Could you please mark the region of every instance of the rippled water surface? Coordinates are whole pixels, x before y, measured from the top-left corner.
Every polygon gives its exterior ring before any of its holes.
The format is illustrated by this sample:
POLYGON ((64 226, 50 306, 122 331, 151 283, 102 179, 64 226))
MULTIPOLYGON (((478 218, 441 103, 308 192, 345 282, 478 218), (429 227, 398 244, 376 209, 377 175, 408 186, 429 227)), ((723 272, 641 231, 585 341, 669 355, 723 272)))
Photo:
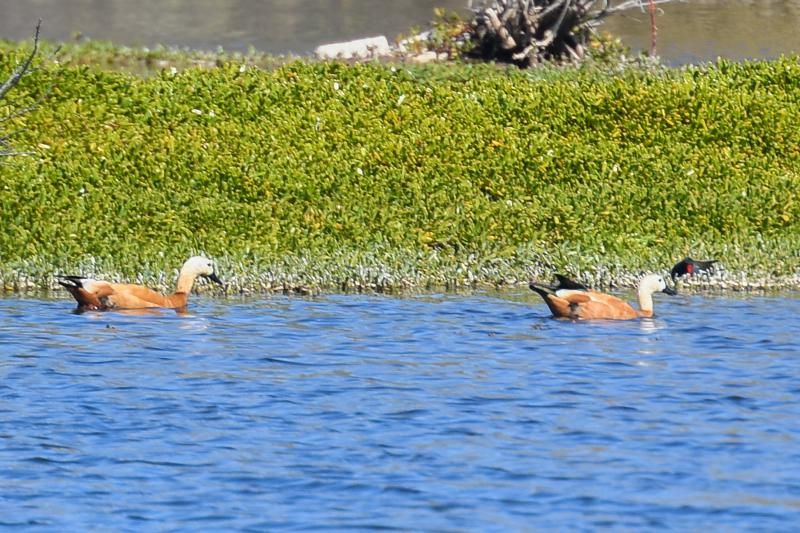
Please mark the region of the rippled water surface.
POLYGON ((536 295, 521 292, 407 297, 336 295, 314 298, 194 299, 190 315, 98 313, 72 314, 69 300, 0 297, 0 527, 57 531, 234 530, 346 530, 385 529, 438 531, 581 530, 640 530, 790 531, 800 523, 800 381, 799 298, 791 293, 776 297, 692 295, 656 298, 657 319, 618 323, 573 323, 551 319, 536 295))

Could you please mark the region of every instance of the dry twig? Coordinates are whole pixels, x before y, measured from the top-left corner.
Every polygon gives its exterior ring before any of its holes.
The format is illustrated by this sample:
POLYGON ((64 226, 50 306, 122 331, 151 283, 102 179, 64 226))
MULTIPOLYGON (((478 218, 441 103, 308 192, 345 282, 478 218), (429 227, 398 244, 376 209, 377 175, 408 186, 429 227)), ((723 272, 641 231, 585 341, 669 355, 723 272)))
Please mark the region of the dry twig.
MULTIPOLYGON (((38 52, 41 23, 41 18, 37 23, 35 31, 33 47, 32 51, 26 58, 11 74, 0 86, 0 99, 4 98, 12 89, 18 85, 20 81, 24 76, 32 71, 32 63, 38 52)), ((24 155, 29 155, 30 152, 21 152, 13 150, 10 146, 10 140, 25 129, 19 129, 6 134, 0 135, 0 157, 4 157, 24 155)), ((16 110, 4 117, 0 118, 0 124, 7 122, 32 111, 49 94, 50 88, 37 101, 29 105, 16 110)))

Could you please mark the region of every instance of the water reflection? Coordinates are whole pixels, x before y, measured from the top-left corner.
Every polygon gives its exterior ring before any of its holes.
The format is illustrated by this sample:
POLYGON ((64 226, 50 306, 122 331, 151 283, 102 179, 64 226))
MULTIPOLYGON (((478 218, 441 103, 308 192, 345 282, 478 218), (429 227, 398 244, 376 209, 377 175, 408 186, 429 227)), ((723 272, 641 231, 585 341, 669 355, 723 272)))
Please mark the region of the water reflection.
POLYGON ((73 309, 72 313, 77 315, 88 314, 96 315, 96 318, 101 318, 106 314, 111 313, 126 316, 150 316, 154 317, 175 316, 180 316, 185 317, 192 316, 189 312, 189 307, 170 309, 160 308, 119 309, 115 310, 103 311, 90 310, 77 308, 73 309))
POLYGON ((652 334, 656 332, 660 329, 658 322, 655 318, 644 318, 639 321, 640 332, 641 331, 646 334, 652 334))

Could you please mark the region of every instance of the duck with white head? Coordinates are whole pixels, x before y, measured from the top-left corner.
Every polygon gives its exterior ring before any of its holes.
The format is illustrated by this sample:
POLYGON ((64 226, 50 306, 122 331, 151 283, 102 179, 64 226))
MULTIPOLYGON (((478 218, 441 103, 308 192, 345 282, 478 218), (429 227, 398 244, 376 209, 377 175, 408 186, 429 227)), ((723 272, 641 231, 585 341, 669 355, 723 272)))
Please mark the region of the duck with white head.
POLYGON ((530 282, 529 287, 540 295, 548 306, 554 317, 584 320, 591 319, 624 320, 653 317, 653 293, 660 292, 672 295, 676 294, 675 290, 667 285, 663 277, 657 274, 652 274, 644 277, 638 284, 638 295, 639 309, 635 309, 629 304, 618 297, 583 288, 580 284, 558 275, 559 285, 555 287, 549 287, 530 282))
POLYGON ((109 310, 158 308, 181 309, 187 307, 189 295, 198 277, 206 278, 220 285, 224 285, 216 274, 213 261, 203 256, 195 256, 185 261, 179 273, 175 293, 166 295, 142 285, 134 284, 115 283, 72 275, 57 275, 59 284, 66 288, 78 303, 78 310, 109 310))

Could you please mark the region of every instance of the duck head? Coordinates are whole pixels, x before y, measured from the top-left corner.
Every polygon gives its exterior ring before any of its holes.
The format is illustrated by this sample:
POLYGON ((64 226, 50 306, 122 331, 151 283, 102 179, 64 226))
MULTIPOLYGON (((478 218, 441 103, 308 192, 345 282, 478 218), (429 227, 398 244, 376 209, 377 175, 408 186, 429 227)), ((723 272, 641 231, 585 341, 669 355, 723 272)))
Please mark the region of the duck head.
POLYGON ((211 259, 201 256, 194 256, 187 260, 184 264, 181 270, 182 273, 189 273, 196 277, 204 277, 220 285, 223 285, 223 283, 216 274, 213 261, 211 259))
POLYGON ((678 294, 676 290, 668 285, 662 276, 658 274, 652 274, 644 277, 639 284, 639 293, 647 293, 651 294, 657 292, 662 292, 669 295, 673 295, 678 294))
POLYGON ((673 281, 683 276, 689 276, 702 273, 709 273, 713 266, 718 261, 714 260, 710 260, 704 261, 694 260, 690 257, 686 257, 672 267, 670 274, 673 281))

